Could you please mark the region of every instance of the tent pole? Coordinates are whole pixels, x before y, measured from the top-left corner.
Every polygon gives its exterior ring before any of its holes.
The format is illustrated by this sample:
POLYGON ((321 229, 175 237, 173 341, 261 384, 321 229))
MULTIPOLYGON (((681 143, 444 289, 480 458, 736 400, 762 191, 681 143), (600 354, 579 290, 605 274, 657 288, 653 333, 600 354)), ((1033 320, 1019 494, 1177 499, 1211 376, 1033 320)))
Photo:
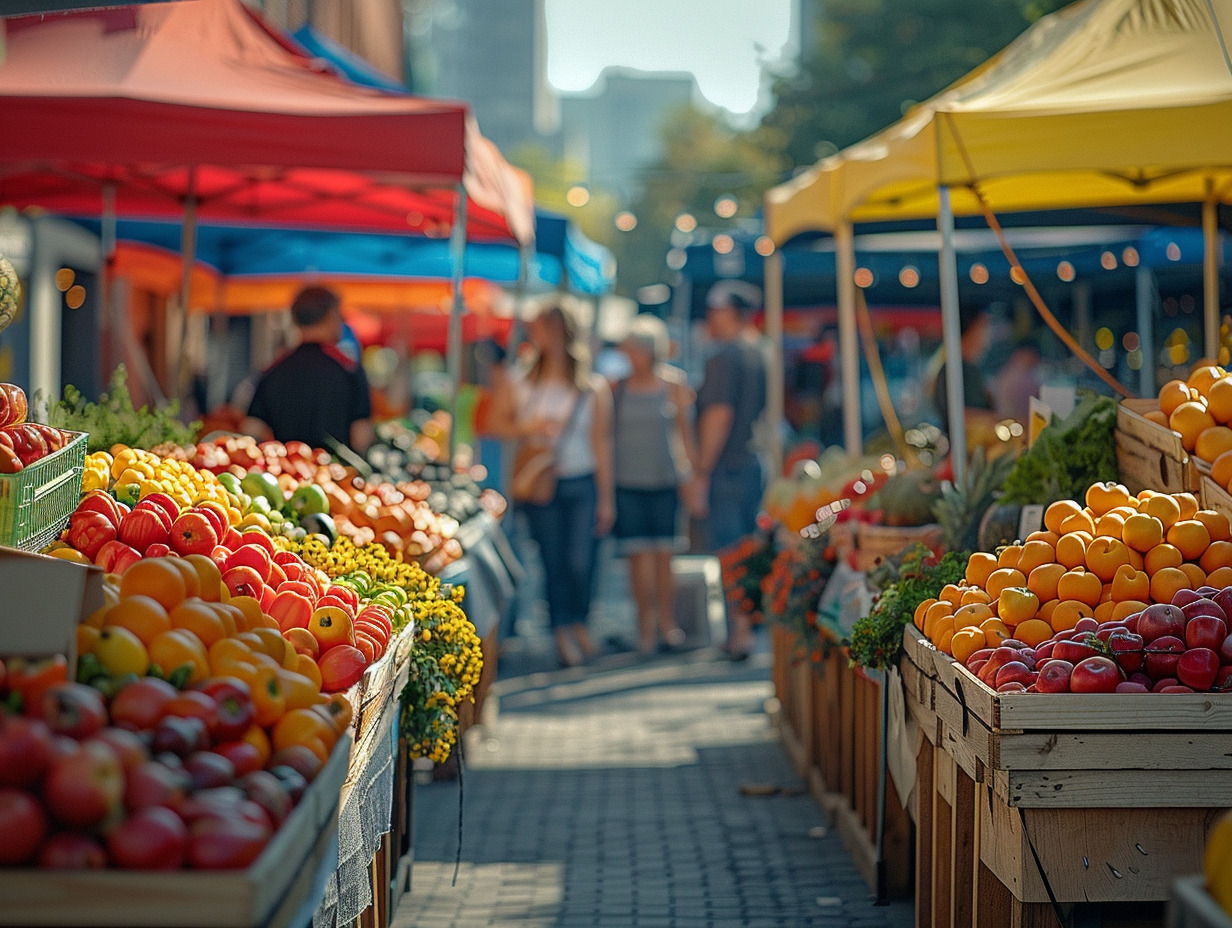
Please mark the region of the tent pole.
POLYGON ((957 265, 954 243, 954 219, 949 188, 941 185, 938 189, 939 198, 938 227, 942 238, 939 256, 939 275, 945 363, 950 449, 954 481, 959 481, 964 477, 966 462, 966 439, 964 413, 964 392, 961 341, 961 326, 959 309, 957 265))
POLYGON ((858 456, 863 451, 861 413, 860 376, 856 314, 855 257, 853 228, 850 222, 842 221, 835 229, 838 323, 843 406, 843 430, 845 451, 852 456, 858 456))
POLYGON ((447 333, 447 370, 451 387, 451 422, 448 451, 451 464, 454 460, 458 422, 459 396, 461 385, 463 318, 464 309, 463 284, 465 269, 465 250, 467 234, 467 195, 464 185, 458 184, 456 189, 457 197, 450 243, 452 278, 451 284, 452 300, 447 333))
POLYGON ((185 382, 188 371, 187 349, 189 304, 191 294, 192 272, 195 260, 196 242, 196 165, 189 166, 181 240, 181 278, 178 298, 179 332, 178 357, 174 367, 174 381, 169 385, 168 396, 177 400, 183 400, 185 382))
POLYGON ((1142 359, 1142 364, 1139 374, 1139 392, 1142 397, 1151 397, 1156 394, 1153 323, 1154 303, 1154 286, 1153 273, 1149 267, 1139 265, 1135 275, 1136 315, 1136 325, 1142 359))
POLYGON ((1204 355, 1214 363, 1218 363, 1220 323, 1219 266, 1219 236, 1217 210, 1213 179, 1206 178, 1206 196, 1203 203, 1202 217, 1204 246, 1203 278, 1204 284, 1204 355))
POLYGON ((115 365, 115 344, 112 305, 112 284, 116 244, 116 187, 114 181, 106 181, 102 188, 102 210, 100 235, 103 261, 101 280, 101 310, 98 324, 102 364, 104 371, 104 383, 108 379, 110 371, 115 365))
POLYGON ((783 451, 781 423, 784 417, 783 312, 783 253, 777 248, 765 259, 764 268, 765 302, 764 326, 766 339, 769 343, 766 392, 767 450, 772 474, 777 475, 782 473, 783 451))

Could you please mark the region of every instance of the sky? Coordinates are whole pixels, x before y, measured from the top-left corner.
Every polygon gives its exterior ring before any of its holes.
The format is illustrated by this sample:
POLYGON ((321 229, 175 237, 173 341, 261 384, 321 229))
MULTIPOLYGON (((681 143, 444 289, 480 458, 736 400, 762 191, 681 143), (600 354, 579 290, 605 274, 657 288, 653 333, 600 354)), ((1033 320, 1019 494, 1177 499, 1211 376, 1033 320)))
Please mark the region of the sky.
POLYGON ((777 60, 789 38, 792 0, 545 0, 548 35, 548 80, 561 91, 584 91, 592 86, 605 66, 616 65, 648 70, 692 71, 705 98, 739 115, 757 106, 760 86, 759 60, 777 60))

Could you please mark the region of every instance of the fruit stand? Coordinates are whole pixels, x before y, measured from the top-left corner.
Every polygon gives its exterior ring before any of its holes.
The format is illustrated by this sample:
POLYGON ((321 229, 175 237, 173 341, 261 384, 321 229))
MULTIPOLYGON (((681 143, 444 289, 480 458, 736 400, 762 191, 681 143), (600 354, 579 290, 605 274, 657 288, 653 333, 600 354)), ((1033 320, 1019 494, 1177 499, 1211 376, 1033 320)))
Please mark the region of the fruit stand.
POLYGON ((469 611, 491 629, 514 583, 500 550, 503 500, 453 476, 445 504, 466 522, 435 509, 432 479, 383 473, 365 461, 341 463, 323 450, 229 436, 191 446, 163 413, 135 412, 121 389, 91 405, 74 396, 52 409, 52 422, 89 425, 96 431, 27 423, 25 397, 18 387, 0 386, 0 529, 0 569, 11 605, 0 617, 0 863, 1 924, 228 925, 385 925, 408 878, 414 756, 445 762, 481 677, 482 651, 469 611))

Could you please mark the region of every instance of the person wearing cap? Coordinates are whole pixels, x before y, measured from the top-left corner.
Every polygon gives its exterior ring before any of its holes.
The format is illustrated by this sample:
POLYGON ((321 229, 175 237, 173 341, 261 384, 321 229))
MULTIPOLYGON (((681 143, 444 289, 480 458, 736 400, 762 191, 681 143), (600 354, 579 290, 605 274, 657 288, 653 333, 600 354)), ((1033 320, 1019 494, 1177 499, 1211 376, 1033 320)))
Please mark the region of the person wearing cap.
POLYGON ((299 336, 299 345, 266 370, 258 380, 241 430, 261 440, 302 441, 315 448, 327 447, 330 438, 363 454, 371 444, 374 436, 371 420, 371 403, 368 381, 361 365, 336 348, 344 330, 339 295, 325 287, 311 286, 301 290, 292 303, 291 314, 299 336))
MULTIPOLYGON (((766 407, 766 362, 756 340, 748 336, 749 319, 755 306, 749 295, 737 288, 718 285, 708 294, 706 324, 710 336, 718 348, 705 364, 703 381, 697 394, 697 440, 696 463, 687 493, 690 512, 702 522, 706 545, 710 551, 719 551, 754 531, 763 489, 763 473, 753 446, 754 427, 766 407)), ((749 617, 729 606, 727 652, 736 659, 747 657, 752 640, 749 617)))

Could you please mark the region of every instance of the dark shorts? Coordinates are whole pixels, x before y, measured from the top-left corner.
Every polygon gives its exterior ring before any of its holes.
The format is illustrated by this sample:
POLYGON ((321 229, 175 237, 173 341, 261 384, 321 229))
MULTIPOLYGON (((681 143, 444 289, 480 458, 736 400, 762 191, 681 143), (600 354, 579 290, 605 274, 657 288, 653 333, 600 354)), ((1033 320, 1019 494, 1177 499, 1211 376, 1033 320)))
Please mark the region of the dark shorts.
POLYGON ((616 516, 613 532, 619 551, 623 554, 649 550, 676 550, 679 535, 678 520, 679 498, 677 487, 650 490, 615 488, 616 516))

